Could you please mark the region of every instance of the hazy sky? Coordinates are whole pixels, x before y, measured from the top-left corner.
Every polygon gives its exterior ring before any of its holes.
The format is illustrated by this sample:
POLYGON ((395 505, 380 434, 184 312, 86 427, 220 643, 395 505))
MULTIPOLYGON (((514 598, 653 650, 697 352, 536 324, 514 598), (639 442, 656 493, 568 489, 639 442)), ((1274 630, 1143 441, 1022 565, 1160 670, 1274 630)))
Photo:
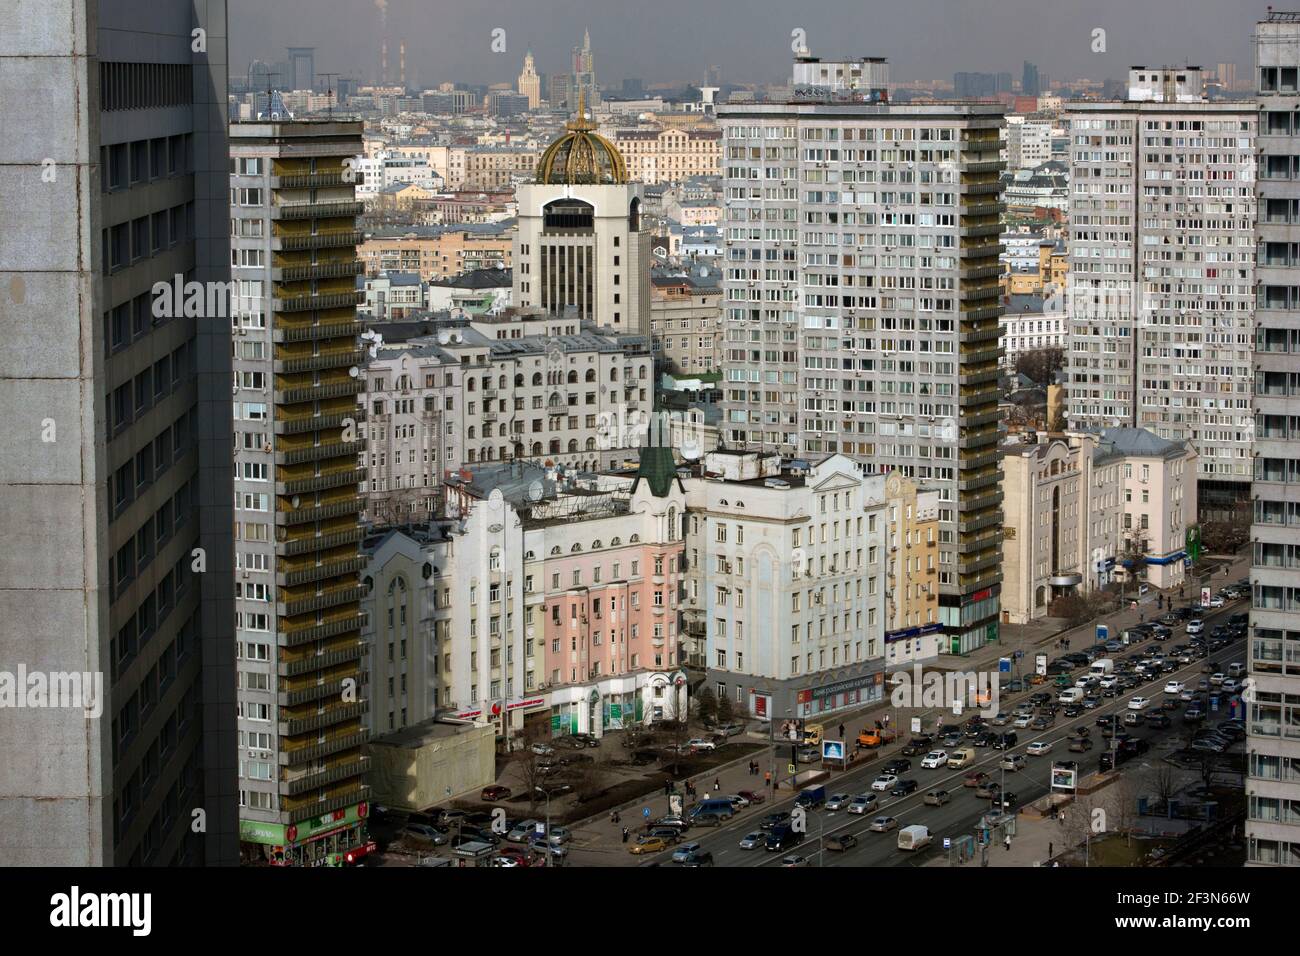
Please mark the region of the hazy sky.
POLYGON ((705 65, 719 64, 725 82, 777 82, 788 77, 792 29, 804 29, 812 54, 828 58, 844 55, 887 56, 895 79, 950 79, 954 71, 1010 71, 1019 80, 1022 60, 1029 59, 1052 77, 1123 77, 1129 65, 1236 62, 1246 78, 1252 61, 1250 35, 1267 5, 1249 0, 804 0, 374 0, 229 0, 232 73, 242 73, 250 59, 282 60, 285 45, 317 46, 316 69, 369 79, 377 72, 380 38, 379 6, 388 6, 391 71, 397 75, 397 42, 406 41, 408 78, 425 87, 452 80, 476 83, 515 82, 526 47, 533 50, 540 73, 566 72, 571 48, 590 30, 598 80, 615 87, 628 75, 650 82, 700 83, 705 65), (492 30, 505 29, 506 53, 491 52, 492 30), (1105 29, 1106 53, 1091 52, 1093 29, 1105 29))

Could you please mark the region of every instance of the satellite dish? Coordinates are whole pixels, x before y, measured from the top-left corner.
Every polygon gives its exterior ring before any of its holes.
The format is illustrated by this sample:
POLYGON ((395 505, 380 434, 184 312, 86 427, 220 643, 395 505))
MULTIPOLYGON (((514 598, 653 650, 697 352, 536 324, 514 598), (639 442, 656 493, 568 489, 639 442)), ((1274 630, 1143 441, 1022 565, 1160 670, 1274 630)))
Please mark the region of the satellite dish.
POLYGON ((528 493, 530 500, 536 502, 542 499, 544 492, 544 485, 540 480, 535 479, 529 484, 528 493))
POLYGON ((451 341, 451 337, 449 331, 443 330, 438 333, 437 340, 440 345, 448 345, 451 341))
POLYGON ((502 507, 504 496, 499 488, 494 488, 491 492, 488 498, 488 505, 494 511, 500 511, 502 507))

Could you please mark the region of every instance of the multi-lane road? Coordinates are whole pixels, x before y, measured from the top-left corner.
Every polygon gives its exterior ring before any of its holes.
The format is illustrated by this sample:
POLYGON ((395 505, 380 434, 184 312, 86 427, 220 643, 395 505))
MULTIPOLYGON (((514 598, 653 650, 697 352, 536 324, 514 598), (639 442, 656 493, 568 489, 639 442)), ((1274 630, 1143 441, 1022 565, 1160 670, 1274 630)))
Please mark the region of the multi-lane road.
MULTIPOLYGON (((1058 760, 1076 760, 1081 776, 1095 769, 1109 742, 1101 738, 1095 719, 1102 715, 1122 715, 1133 696, 1147 697, 1152 707, 1164 702, 1163 686, 1167 680, 1178 680, 1194 688, 1202 677, 1203 660, 1243 661, 1245 641, 1240 639, 1200 659, 1111 699, 1073 719, 1059 715, 1051 728, 1041 732, 1018 730, 1019 742, 1008 752, 1022 755, 1033 741, 1052 741, 1049 754, 1027 757, 1027 766, 1022 771, 1001 771, 997 766, 1004 752, 988 748, 976 749, 977 761, 960 770, 920 768, 920 756, 911 758, 913 767, 899 777, 918 781, 918 790, 902 798, 878 793, 879 801, 867 814, 861 816, 821 809, 807 813, 807 839, 787 852, 810 858, 811 865, 838 866, 915 866, 929 863, 936 853, 942 854, 942 838, 971 835, 982 816, 990 810, 990 801, 974 797, 974 789, 963 787, 963 778, 973 770, 984 770, 1016 796, 1019 807, 1048 794, 1051 764, 1058 760), (901 826, 920 824, 928 827, 935 841, 931 848, 915 854, 897 850, 896 832, 878 833, 868 830, 872 819, 880 814, 895 817, 901 826), (1080 723, 1092 728, 1093 749, 1084 753, 1068 752, 1068 739, 1080 723), (843 853, 820 850, 824 836, 853 833, 859 845, 843 853), (935 788, 947 789, 952 801, 941 807, 925 806, 924 793, 935 788)), ((739 849, 743 835, 758 830, 762 818, 773 811, 793 809, 792 796, 745 809, 721 827, 710 829, 693 828, 683 838, 711 852, 716 866, 779 866, 786 853, 739 849)), ((1152 745, 1147 754, 1121 765, 1120 773, 1130 772, 1158 759, 1168 739, 1187 738, 1192 729, 1181 720, 1181 709, 1170 713, 1172 721, 1168 730, 1148 727, 1126 728, 1152 745)), ((861 767, 835 774, 825 783, 827 795, 866 793, 886 760, 876 759, 861 767)), ((1056 694, 1050 682, 1000 703, 1008 714, 1018 701, 1041 689, 1056 694)), ((1207 632, 1233 612, 1225 607, 1205 616, 1207 632)), ((1182 642, 1186 636, 1177 629, 1165 643, 1182 642)), ((1222 711, 1207 714, 1207 725, 1227 715, 1222 711)), ((666 863, 669 854, 661 854, 653 862, 666 863)), ((1138 652, 1153 641, 1133 646, 1138 652)))

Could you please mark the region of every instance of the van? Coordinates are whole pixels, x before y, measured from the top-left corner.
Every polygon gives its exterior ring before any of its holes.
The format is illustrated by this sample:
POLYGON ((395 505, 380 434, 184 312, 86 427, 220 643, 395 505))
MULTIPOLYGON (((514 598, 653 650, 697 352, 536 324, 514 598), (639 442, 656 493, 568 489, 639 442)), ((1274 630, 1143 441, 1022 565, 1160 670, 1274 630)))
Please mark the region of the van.
POLYGON ((766 836, 765 849, 769 851, 777 852, 786 850, 798 845, 804 838, 804 833, 796 830, 788 824, 782 824, 773 828, 766 836))
POLYGON ((1085 697, 1085 689, 1078 687, 1072 687, 1064 690, 1058 695, 1058 702, 1063 705, 1069 705, 1078 703, 1085 697))
POLYGON ((1106 658, 1095 660, 1090 666, 1090 674, 1097 677, 1103 677, 1111 675, 1114 669, 1114 659, 1106 658))
POLYGON ((920 825, 911 825, 900 829, 897 840, 897 846, 899 850, 914 851, 922 849, 931 843, 931 837, 927 827, 920 825))
POLYGON ((820 746, 824 733, 824 726, 820 724, 806 724, 804 731, 804 736, 802 742, 803 746, 820 746))
POLYGON ((973 762, 976 758, 976 753, 974 748, 966 747, 957 750, 950 754, 947 765, 951 769, 960 769, 973 762))
POLYGON ((1246 674, 1247 669, 1245 664, 1240 662, 1235 662, 1230 664, 1227 671, 1227 676, 1234 678, 1240 677, 1246 674))
POLYGON ((734 815, 735 809, 731 799, 716 798, 703 800, 690 810, 690 815, 693 819, 705 813, 712 813, 721 817, 725 820, 734 815))

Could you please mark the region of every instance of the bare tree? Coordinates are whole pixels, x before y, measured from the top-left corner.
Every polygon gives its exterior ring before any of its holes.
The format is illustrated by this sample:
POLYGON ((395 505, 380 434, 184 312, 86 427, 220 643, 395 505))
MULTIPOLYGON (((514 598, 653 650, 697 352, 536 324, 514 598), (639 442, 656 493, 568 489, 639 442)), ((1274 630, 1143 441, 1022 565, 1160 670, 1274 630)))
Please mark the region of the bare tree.
POLYGON ((526 727, 520 736, 523 745, 511 756, 511 761, 527 789, 530 811, 536 810, 538 801, 537 790, 549 774, 545 763, 533 748, 535 744, 547 741, 531 727, 526 727))
POLYGON ((1178 773, 1174 767, 1163 760, 1152 765, 1143 778, 1145 784, 1157 798, 1158 804, 1168 816, 1173 796, 1177 793, 1180 785, 1178 773))
POLYGON ((1056 372, 1064 366, 1064 351, 1059 348, 1052 347, 1022 352, 1017 355, 1016 364, 1017 373, 1025 375, 1039 385, 1050 385, 1056 372))

